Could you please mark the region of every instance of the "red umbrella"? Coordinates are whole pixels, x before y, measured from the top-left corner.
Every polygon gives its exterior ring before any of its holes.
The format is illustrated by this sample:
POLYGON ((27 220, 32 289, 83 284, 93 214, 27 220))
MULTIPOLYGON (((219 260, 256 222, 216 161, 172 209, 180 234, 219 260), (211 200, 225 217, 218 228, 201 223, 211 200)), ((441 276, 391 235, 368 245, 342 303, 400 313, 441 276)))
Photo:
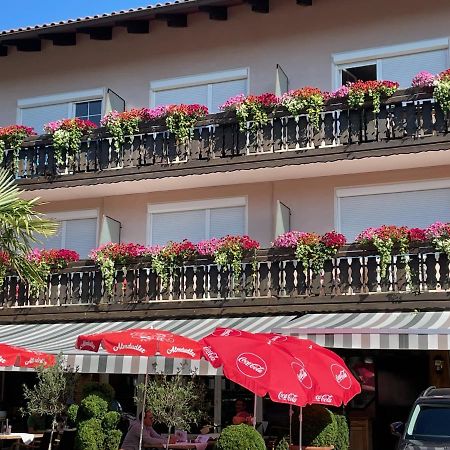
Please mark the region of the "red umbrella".
MULTIPOLYGON (((97 352, 101 346, 109 353, 121 355, 140 356, 146 357, 157 356, 162 356, 172 358, 197 359, 201 359, 201 345, 197 342, 191 339, 167 331, 154 329, 130 329, 117 331, 78 336, 75 346, 79 349, 97 352)), ((139 448, 142 449, 142 438, 144 414, 142 414, 139 448)), ((143 406, 146 402, 146 394, 148 374, 146 372, 143 406)))
POLYGON ((191 339, 164 330, 148 329, 130 329, 117 331, 78 336, 76 343, 76 348, 83 350, 87 350, 97 352, 101 346, 109 353, 121 355, 142 356, 162 356, 173 358, 200 359, 201 355, 201 347, 199 343, 191 339))
POLYGON ((34 368, 40 365, 51 366, 55 364, 56 360, 54 355, 27 349, 6 344, 0 343, 0 366, 4 367, 7 366, 15 366, 27 368, 34 368))

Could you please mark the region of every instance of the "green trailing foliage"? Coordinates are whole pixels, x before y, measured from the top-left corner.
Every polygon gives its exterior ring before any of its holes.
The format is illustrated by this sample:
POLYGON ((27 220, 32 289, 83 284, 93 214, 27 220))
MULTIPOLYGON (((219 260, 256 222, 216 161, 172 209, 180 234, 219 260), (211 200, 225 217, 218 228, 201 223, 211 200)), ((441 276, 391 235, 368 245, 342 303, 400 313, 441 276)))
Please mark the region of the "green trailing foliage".
POLYGON ((260 434, 251 426, 244 424, 232 425, 225 428, 222 432, 217 442, 217 450, 266 450, 266 446, 264 441, 260 434))

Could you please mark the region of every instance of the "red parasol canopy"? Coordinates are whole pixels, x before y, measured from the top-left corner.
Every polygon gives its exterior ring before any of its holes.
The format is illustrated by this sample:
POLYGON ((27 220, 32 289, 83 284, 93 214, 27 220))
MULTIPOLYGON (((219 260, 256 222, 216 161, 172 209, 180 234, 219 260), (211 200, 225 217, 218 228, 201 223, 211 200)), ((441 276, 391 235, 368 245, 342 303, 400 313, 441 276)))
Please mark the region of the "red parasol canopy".
POLYGON ((83 350, 87 350, 97 352, 101 346, 109 353, 121 355, 140 356, 148 357, 151 356, 162 356, 173 358, 200 359, 201 355, 201 347, 199 343, 189 338, 166 331, 153 329, 130 329, 117 331, 78 336, 76 344, 76 348, 83 350))
POLYGON ((7 366, 15 366, 29 368, 34 368, 40 365, 51 366, 55 364, 56 360, 54 355, 27 349, 6 344, 0 344, 0 366, 4 367, 7 366))

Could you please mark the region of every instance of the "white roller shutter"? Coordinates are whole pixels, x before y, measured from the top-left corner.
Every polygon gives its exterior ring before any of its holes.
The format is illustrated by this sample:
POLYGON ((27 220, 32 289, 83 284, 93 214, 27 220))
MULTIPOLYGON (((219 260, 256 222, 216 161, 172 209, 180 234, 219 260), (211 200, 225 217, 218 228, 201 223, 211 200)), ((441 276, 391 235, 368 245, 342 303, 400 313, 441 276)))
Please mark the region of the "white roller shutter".
POLYGON ((58 249, 63 248, 62 240, 64 224, 60 222, 59 223, 59 227, 57 232, 55 235, 47 237, 48 238, 40 238, 40 243, 37 243, 36 247, 41 247, 47 249, 58 249))
POLYGON ((245 234, 245 206, 240 206, 238 207, 221 208, 211 209, 210 212, 210 237, 222 237, 228 235, 241 235, 245 234))
POLYGON ((206 219, 206 210, 194 210, 192 211, 183 211, 151 214, 151 245, 163 245, 170 241, 181 241, 187 239, 193 242, 198 242, 206 238, 206 229, 205 225, 206 219))
POLYGON ((381 67, 381 78, 385 80, 397 81, 402 88, 409 87, 414 76, 421 71, 427 71, 433 74, 436 74, 444 70, 448 67, 447 58, 448 49, 429 51, 393 57, 383 59, 381 67))
POLYGON ((79 219, 75 220, 70 220, 66 221, 65 240, 64 244, 65 248, 74 250, 79 253, 81 258, 87 258, 92 250, 96 247, 97 237, 97 219, 79 219))
POLYGON ((377 227, 383 225, 403 225, 411 227, 426 227, 435 221, 450 222, 450 188, 428 189, 400 192, 373 194, 338 197, 338 229, 345 234, 349 241, 353 241, 358 234, 367 227, 377 227))
POLYGON ((220 106, 226 102, 230 98, 240 94, 247 94, 247 79, 238 79, 240 80, 235 80, 216 83, 212 83, 212 91, 209 108, 211 113, 214 113, 219 111, 220 106))
POLYGON ((59 104, 22 108, 20 113, 21 124, 26 126, 33 127, 38 134, 43 132, 44 125, 49 122, 66 118, 70 116, 69 107, 69 103, 59 103, 59 104))
POLYGON ((194 86, 155 91, 155 106, 175 104, 192 104, 199 103, 197 104, 207 105, 208 101, 208 85, 200 85, 194 86))

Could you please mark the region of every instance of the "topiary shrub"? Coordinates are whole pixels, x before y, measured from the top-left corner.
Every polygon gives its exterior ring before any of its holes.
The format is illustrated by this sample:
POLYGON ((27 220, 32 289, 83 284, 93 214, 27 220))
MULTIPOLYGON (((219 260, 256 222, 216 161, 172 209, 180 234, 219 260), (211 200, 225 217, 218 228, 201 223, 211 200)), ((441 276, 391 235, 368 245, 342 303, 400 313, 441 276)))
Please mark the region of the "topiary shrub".
POLYGON ((75 404, 71 404, 68 409, 67 412, 67 417, 68 425, 71 427, 75 427, 76 425, 79 407, 79 405, 75 404))
POLYGON ((109 405, 115 397, 115 390, 110 384, 106 383, 93 382, 89 382, 84 385, 82 389, 82 399, 92 394, 94 394, 100 397, 105 400, 109 405))
POLYGON ((337 427, 337 432, 336 439, 334 445, 336 450, 349 450, 349 429, 347 421, 345 416, 341 415, 335 414, 335 418, 337 427))
POLYGON ((302 445, 306 445, 320 447, 325 447, 335 445, 337 434, 337 426, 334 414, 324 407, 319 405, 311 405, 304 408, 302 428, 302 445))
POLYGON ((92 418, 87 420, 83 421, 78 424, 76 437, 75 442, 75 448, 82 450, 103 450, 104 436, 100 419, 92 418))
POLYGON ((108 410, 108 403, 102 398, 94 394, 89 395, 81 401, 80 409, 81 417, 86 418, 92 418, 103 419, 108 410))
POLYGON ((265 442, 259 433, 251 426, 244 424, 232 425, 225 428, 222 432, 217 442, 217 450, 266 450, 265 442))
POLYGON ((117 412, 113 411, 109 411, 103 416, 102 425, 105 430, 114 430, 116 429, 120 419, 120 414, 117 412))
POLYGON ((122 436, 122 432, 119 430, 113 429, 115 430, 109 430, 106 434, 104 441, 104 449, 107 450, 116 450, 119 448, 122 436))

